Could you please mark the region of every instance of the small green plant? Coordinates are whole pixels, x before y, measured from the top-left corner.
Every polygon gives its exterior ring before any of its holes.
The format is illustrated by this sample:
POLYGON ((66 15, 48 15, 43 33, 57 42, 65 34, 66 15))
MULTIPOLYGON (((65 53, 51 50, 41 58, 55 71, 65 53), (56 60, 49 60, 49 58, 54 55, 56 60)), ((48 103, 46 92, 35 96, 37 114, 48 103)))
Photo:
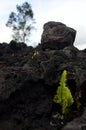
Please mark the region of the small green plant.
POLYGON ((60 104, 62 108, 62 114, 66 114, 69 113, 70 107, 73 103, 74 101, 71 93, 69 88, 68 88, 66 84, 67 79, 66 75, 67 77, 67 72, 68 71, 64 70, 61 77, 60 82, 60 87, 59 85, 56 92, 56 96, 55 94, 53 101, 56 103, 60 104))
POLYGON ((75 99, 78 111, 79 110, 80 110, 81 105, 80 98, 82 97, 81 90, 77 93, 77 94, 75 99))
POLYGON ((38 54, 39 56, 39 52, 35 50, 35 51, 32 56, 32 59, 34 59, 38 54))

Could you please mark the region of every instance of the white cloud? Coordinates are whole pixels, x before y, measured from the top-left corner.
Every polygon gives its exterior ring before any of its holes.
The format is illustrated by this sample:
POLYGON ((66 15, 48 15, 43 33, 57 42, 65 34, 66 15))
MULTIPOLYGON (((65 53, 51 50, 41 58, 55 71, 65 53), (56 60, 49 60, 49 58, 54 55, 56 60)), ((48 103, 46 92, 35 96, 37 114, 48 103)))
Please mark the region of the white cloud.
POLYGON ((0 43, 5 42, 9 43, 12 39, 11 36, 12 32, 8 27, 7 29, 4 25, 4 27, 0 27, 0 43))

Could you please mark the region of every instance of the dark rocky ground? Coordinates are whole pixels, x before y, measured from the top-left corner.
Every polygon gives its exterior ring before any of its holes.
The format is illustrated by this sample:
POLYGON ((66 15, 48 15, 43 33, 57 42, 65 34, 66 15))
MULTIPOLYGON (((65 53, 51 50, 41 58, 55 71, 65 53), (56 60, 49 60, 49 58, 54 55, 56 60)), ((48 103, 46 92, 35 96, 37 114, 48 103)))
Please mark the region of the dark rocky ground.
MULTIPOLYGON (((63 24, 51 22, 50 22, 46 24, 45 23, 44 30, 42 37, 42 43, 38 45, 38 46, 34 48, 30 46, 28 47, 23 43, 16 43, 15 41, 11 41, 8 45, 7 43, 0 44, 0 130, 55 130, 60 129, 62 128, 60 127, 65 125, 64 130, 72 130, 71 126, 72 125, 70 125, 66 123, 72 120, 76 123, 73 126, 76 126, 77 122, 77 118, 79 122, 81 120, 83 119, 85 125, 86 117, 82 118, 85 114, 83 113, 86 112, 85 104, 86 106, 86 51, 85 49, 81 51, 74 47, 73 43, 75 39, 76 32, 75 30, 70 28, 63 24), (71 112, 70 115, 63 118, 60 117, 60 121, 59 122, 56 118, 54 121, 53 116, 58 110, 58 109, 57 105, 53 103, 53 98, 55 94, 57 87, 59 83, 60 77, 64 69, 66 69, 68 73, 67 78, 67 83, 69 87, 74 98, 79 91, 81 92, 81 99, 80 99, 82 106, 82 111, 79 112, 78 113, 74 107, 72 114, 71 112), (38 54, 32 58, 33 55, 36 50, 38 54), (48 30, 46 33, 46 27, 48 27, 47 30, 48 30), (69 125, 71 127, 66 127, 69 125)), ((73 127, 73 130, 76 130, 75 127, 73 127)), ((83 126, 83 121, 82 124, 83 126)))

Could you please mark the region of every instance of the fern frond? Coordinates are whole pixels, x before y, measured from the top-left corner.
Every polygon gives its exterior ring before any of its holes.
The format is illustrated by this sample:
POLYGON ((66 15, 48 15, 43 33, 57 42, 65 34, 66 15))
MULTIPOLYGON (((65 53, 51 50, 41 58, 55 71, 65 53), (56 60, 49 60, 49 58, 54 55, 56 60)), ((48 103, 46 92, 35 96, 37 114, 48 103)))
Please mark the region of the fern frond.
POLYGON ((68 88, 66 84, 67 78, 66 79, 67 73, 67 72, 68 71, 64 70, 61 76, 60 85, 57 89, 56 94, 54 97, 53 101, 56 103, 59 103, 62 107, 62 113, 64 114, 68 113, 68 107, 70 107, 73 103, 74 101, 69 88, 68 88))

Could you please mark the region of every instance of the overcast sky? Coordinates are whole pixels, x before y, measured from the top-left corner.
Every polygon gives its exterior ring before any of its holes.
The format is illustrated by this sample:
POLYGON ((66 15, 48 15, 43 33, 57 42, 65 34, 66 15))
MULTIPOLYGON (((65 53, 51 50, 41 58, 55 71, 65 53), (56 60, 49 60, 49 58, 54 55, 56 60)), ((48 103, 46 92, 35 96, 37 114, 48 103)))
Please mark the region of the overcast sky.
POLYGON ((40 43, 41 35, 43 31, 43 27, 44 23, 48 22, 49 21, 54 21, 61 22, 65 24, 70 27, 71 27, 78 31, 77 32, 76 39, 74 45, 80 49, 82 49, 86 48, 86 13, 86 0, 3 0, 0 3, 0 43, 4 42, 8 42, 9 43, 12 38, 11 39, 11 34, 12 34, 11 30, 5 26, 6 23, 8 19, 10 13, 13 11, 15 12, 16 9, 16 5, 19 4, 19 5, 25 2, 26 1, 32 6, 32 9, 34 13, 34 17, 36 22, 35 26, 36 30, 33 31, 31 36, 30 39, 30 43, 26 43, 29 45, 37 45, 37 43, 40 43))

